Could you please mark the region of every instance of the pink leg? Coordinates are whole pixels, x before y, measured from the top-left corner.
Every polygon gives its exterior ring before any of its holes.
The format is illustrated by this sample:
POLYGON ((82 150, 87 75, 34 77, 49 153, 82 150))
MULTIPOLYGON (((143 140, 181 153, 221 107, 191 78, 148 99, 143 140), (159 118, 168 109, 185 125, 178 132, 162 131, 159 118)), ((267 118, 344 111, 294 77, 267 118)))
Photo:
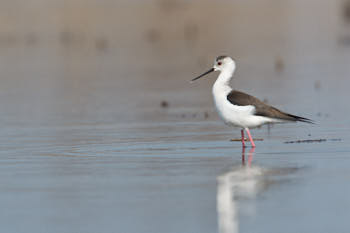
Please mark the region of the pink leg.
POLYGON ((247 131, 248 136, 251 143, 251 145, 254 149, 255 148, 255 144, 251 136, 250 132, 248 128, 244 129, 247 131))
POLYGON ((241 136, 242 146, 245 147, 245 140, 244 135, 244 131, 242 128, 241 132, 241 136))

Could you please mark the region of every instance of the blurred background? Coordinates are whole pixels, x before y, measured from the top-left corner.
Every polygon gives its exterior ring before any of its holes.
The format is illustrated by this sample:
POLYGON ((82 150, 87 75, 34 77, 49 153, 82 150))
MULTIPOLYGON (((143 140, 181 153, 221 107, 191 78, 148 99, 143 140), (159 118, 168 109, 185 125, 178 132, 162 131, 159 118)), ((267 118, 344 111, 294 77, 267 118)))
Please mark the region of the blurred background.
MULTIPOLYGON (((273 136, 267 137, 266 127, 254 135, 268 140, 261 151, 268 167, 281 167, 286 160, 282 151, 297 153, 293 164, 296 168, 313 165, 303 163, 306 152, 316 148, 302 147, 298 148, 284 147, 283 141, 309 137, 345 140, 348 136, 350 53, 350 0, 144 0, 0 0, 0 139, 1 187, 0 200, 2 208, 0 229, 4 232, 59 232, 218 232, 237 232, 239 228, 218 228, 216 208, 216 177, 241 160, 241 145, 229 143, 228 139, 239 136, 239 131, 226 128, 220 121, 214 109, 211 88, 217 74, 190 84, 191 79, 209 69, 218 55, 228 55, 234 58, 238 66, 232 84, 234 88, 251 94, 283 110, 315 120, 320 125, 312 130, 303 125, 272 128, 273 136), (282 162, 268 157, 274 147, 274 155, 282 153, 282 162)), ((305 219, 323 210, 316 201, 309 215, 299 217, 301 232, 328 232, 322 223, 313 228, 305 219)), ((286 217, 276 228, 276 232, 290 232, 282 225, 289 223, 286 217)), ((254 228, 272 231, 266 226, 254 225, 253 220, 245 220, 254 228)), ((337 145, 327 144, 320 151, 327 151, 331 154, 337 145)), ((343 228, 350 213, 342 212, 344 222, 333 227, 343 228)), ((267 205, 264 213, 274 213, 275 207, 267 205)), ((348 153, 349 147, 343 147, 337 152, 348 153)), ((300 215, 289 212, 289 220, 300 215)), ((242 232, 249 232, 250 228, 241 227, 242 232)), ((338 188, 345 187, 340 179, 338 188)), ((317 172, 324 171, 320 163, 317 172)), ((330 219, 326 213, 322 219, 330 219)), ((265 218, 277 216, 266 214, 265 218)))
MULTIPOLYGON (((167 0, 124 1, 120 0, 48 1, 41 0, 17 1, 2 1, 0 26, 1 116, 2 122, 11 123, 25 122, 38 124, 89 121, 110 123, 144 119, 150 116, 162 100, 166 101, 174 107, 191 108, 195 105, 205 107, 208 111, 213 108, 210 87, 214 81, 213 77, 196 84, 188 84, 188 80, 211 67, 216 56, 226 54, 235 58, 238 64, 234 87, 255 95, 262 99, 266 98, 281 107, 291 101, 308 100, 316 88, 326 92, 328 86, 335 86, 341 89, 349 73, 348 67, 350 44, 350 2, 345 0, 329 1, 325 0, 291 1, 209 1, 167 0), (273 93, 265 90, 273 86, 273 93), (292 84, 291 90, 283 89, 292 84)), ((308 113, 315 114, 320 104, 312 100, 303 106, 286 110, 301 112, 308 104, 308 113)))

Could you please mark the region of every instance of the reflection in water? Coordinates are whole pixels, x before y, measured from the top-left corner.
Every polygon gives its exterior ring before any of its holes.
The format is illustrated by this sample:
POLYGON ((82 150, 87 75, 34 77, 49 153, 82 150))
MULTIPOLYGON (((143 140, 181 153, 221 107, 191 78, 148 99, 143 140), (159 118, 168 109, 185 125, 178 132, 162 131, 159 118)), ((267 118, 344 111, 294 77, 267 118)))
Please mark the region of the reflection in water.
POLYGON ((251 148, 248 153, 248 166, 246 166, 245 152, 245 148, 243 146, 242 153, 242 165, 240 168, 232 170, 218 177, 217 200, 218 223, 219 231, 221 233, 238 233, 238 204, 237 200, 239 196, 254 197, 256 193, 258 182, 257 177, 261 175, 262 171, 259 167, 252 167, 251 164, 255 148, 251 148))
MULTIPOLYGON (((253 154, 255 150, 255 148, 251 148, 248 154, 248 166, 251 167, 252 160, 253 158, 253 154)), ((245 166, 245 147, 242 147, 242 166, 245 166)))
POLYGON ((251 148, 246 156, 244 146, 242 152, 242 165, 238 167, 234 167, 230 171, 225 173, 217 178, 218 182, 217 191, 217 205, 218 223, 219 233, 239 233, 239 212, 248 216, 255 215, 255 206, 253 200, 255 200, 258 193, 268 188, 272 184, 277 184, 285 181, 284 176, 300 170, 296 167, 290 167, 270 169, 266 169, 252 164, 255 148, 251 148), (244 203, 245 199, 249 202, 244 203))

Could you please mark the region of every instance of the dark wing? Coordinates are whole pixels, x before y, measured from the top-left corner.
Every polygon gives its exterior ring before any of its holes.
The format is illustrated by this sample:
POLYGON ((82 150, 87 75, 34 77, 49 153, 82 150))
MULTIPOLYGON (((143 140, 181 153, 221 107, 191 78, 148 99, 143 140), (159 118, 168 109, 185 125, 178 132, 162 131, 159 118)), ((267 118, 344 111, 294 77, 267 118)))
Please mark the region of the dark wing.
POLYGON ((232 90, 228 95, 226 99, 234 105, 243 106, 251 105, 255 107, 255 115, 260 116, 290 121, 300 121, 309 123, 313 123, 313 121, 309 119, 285 113, 279 110, 278 109, 266 104, 255 97, 239 91, 232 90))

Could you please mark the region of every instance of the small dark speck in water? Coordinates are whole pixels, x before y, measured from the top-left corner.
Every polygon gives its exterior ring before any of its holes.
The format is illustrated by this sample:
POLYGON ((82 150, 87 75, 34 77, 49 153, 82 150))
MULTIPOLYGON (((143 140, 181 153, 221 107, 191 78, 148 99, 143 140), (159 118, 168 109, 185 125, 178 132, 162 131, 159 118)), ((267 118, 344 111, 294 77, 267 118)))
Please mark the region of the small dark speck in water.
POLYGON ((160 104, 161 108, 168 108, 169 107, 169 103, 167 101, 163 100, 163 102, 162 100, 160 104))

